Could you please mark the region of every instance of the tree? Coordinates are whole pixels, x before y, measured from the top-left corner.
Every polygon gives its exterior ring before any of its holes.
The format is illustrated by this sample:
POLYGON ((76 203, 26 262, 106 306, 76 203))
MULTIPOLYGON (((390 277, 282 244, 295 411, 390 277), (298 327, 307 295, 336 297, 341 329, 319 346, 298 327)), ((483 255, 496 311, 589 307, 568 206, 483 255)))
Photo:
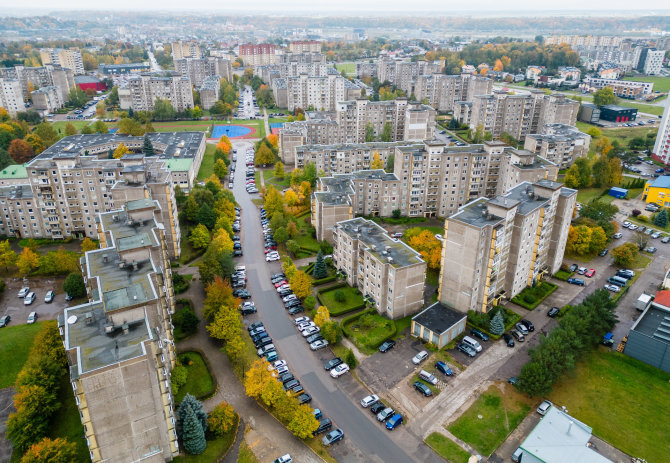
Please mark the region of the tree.
POLYGON ((324 323, 321 327, 321 333, 324 338, 331 344, 335 344, 341 341, 342 337, 342 330, 339 324, 334 321, 324 323))
POLYGON ((644 233, 638 231, 638 232, 634 233, 633 239, 632 241, 638 246, 639 250, 642 250, 646 248, 649 241, 649 236, 644 233))
POLYGON ((0 266, 4 266, 7 272, 9 267, 14 265, 17 259, 17 255, 15 251, 11 247, 9 240, 5 240, 0 242, 0 266))
POLYGON ((98 249, 98 245, 92 240, 87 237, 82 241, 81 246, 81 252, 84 253, 97 249, 98 249))
POLYGON ((7 166, 14 164, 14 162, 9 153, 6 149, 0 147, 0 170, 4 170, 7 166))
POLYGON ((220 438, 226 433, 230 431, 235 423, 237 415, 235 411, 231 405, 224 401, 218 404, 209 414, 207 421, 209 430, 216 436, 220 438))
POLYGON ((32 159, 35 154, 32 147, 29 143, 24 140, 20 139, 13 139, 9 145, 8 150, 9 154, 14 161, 18 164, 22 164, 32 159))
POLYGON ((576 164, 573 164, 567 171, 564 178, 564 182, 566 186, 570 188, 577 189, 580 187, 579 169, 576 164))
POLYGON ((77 460, 77 452, 76 445, 62 438, 51 439, 46 437, 37 443, 32 445, 20 460, 21 463, 69 463, 77 460))
POLYGON ((83 297, 86 293, 86 287, 82 277, 80 273, 72 272, 66 278, 63 284, 63 291, 67 294, 74 298, 83 297))
POLYGON ((505 329, 504 323, 504 319, 501 313, 501 310, 498 310, 495 315, 491 318, 490 325, 490 329, 491 333, 497 335, 501 335, 504 333, 505 329))
POLYGON ((287 240, 286 243, 287 250, 293 255, 295 256, 300 250, 300 246, 296 241, 292 240, 287 240))
POLYGON ((109 133, 109 131, 105 123, 101 120, 97 120, 93 125, 93 129, 96 133, 101 134, 105 134, 109 133))
POLYGON ((312 437, 315 430, 319 427, 319 423, 316 419, 312 409, 308 404, 301 404, 292 412, 292 418, 286 427, 296 436, 302 439, 306 439, 312 437))
POLYGON ((296 296, 301 299, 312 293, 311 292, 312 290, 311 280, 307 274, 303 271, 297 271, 293 277, 290 281, 291 288, 296 296))
POLYGON ((26 276, 35 269, 39 267, 39 256, 31 249, 26 246, 18 257, 16 264, 19 270, 19 274, 22 276, 26 276))
POLYGON ((313 309, 316 303, 316 299, 313 295, 309 295, 307 296, 306 296, 303 302, 303 305, 308 311, 313 309))
POLYGON ((585 255, 589 253, 591 248, 591 241, 592 229, 585 225, 581 225, 577 226, 570 226, 568 237, 566 244, 566 253, 576 255, 585 255))
POLYGON ((72 123, 68 122, 65 126, 64 131, 65 129, 65 135, 68 136, 76 135, 78 132, 76 128, 72 123))
POLYGON ((390 154, 387 159, 385 168, 386 172, 391 173, 394 171, 394 154, 390 154))
POLYGON ((281 194, 273 185, 268 185, 264 198, 264 204, 267 216, 270 219, 278 212, 284 213, 284 202, 283 198, 281 194))
POLYGON ((37 385, 27 385, 18 387, 14 399, 14 405, 16 412, 9 415, 7 422, 7 436, 12 442, 14 450, 21 453, 25 452, 34 444, 40 441, 47 433, 49 429, 49 417, 61 406, 57 400, 56 391, 48 391, 44 388, 37 385))
POLYGON ((203 113, 202 109, 198 106, 195 106, 194 108, 190 110, 190 114, 192 119, 199 120, 201 119, 203 113))
POLYGON ((384 168, 384 164, 380 157, 379 153, 376 150, 373 154, 373 159, 370 166, 370 169, 382 169, 384 168))
POLYGON ((76 86, 70 90, 68 96, 68 101, 70 106, 77 107, 83 106, 88 100, 88 96, 86 94, 82 89, 76 86))
POLYGON ((172 388, 172 392, 173 396, 177 395, 180 389, 187 381, 188 371, 186 367, 178 363, 171 371, 170 379, 172 388))
POLYGON ((323 257, 323 254, 320 250, 318 251, 313 271, 313 277, 318 280, 326 277, 328 273, 327 268, 325 261, 323 257))
POLYGON ((284 165, 281 161, 277 161, 279 162, 275 163, 273 174, 274 176, 275 177, 279 179, 283 179, 285 175, 284 165))
POLYGON ((152 143, 148 136, 145 134, 143 142, 142 151, 142 153, 146 156, 153 156, 155 155, 155 151, 152 143))
POLYGON ((596 106, 610 105, 616 103, 616 97, 611 87, 605 87, 593 93, 593 101, 596 106))
POLYGON ((163 99, 157 98, 154 104, 153 115, 155 120, 161 121, 170 120, 175 120, 176 112, 170 101, 167 99, 163 99))
POLYGON ((657 226, 661 228, 664 228, 668 226, 669 220, 667 209, 664 208, 654 216, 652 222, 657 226))
POLYGON ((255 165, 269 165, 274 163, 275 159, 275 155, 272 151, 267 145, 263 143, 256 151, 255 156, 255 165))
POLYGON ((593 178, 593 185, 596 187, 608 186, 608 180, 610 177, 610 165, 609 161, 607 157, 602 155, 592 164, 593 178))
POLYGON ((144 134, 144 131, 140 122, 134 119, 130 118, 123 118, 119 121, 118 128, 118 134, 126 134, 136 136, 140 136, 144 134))
POLYGON ((228 173, 228 169, 225 163, 222 159, 217 159, 219 160, 216 160, 213 167, 213 171, 216 176, 220 179, 223 179, 228 173))
POLYGON ((355 355, 351 349, 347 349, 344 358, 345 363, 352 369, 357 365, 357 360, 355 356, 355 355))
POLYGON ((203 249, 207 248, 211 240, 210 233, 207 227, 203 224, 198 224, 191 232, 189 239, 195 249, 203 249))
POLYGON ((41 122, 36 128, 34 132, 48 147, 58 141, 60 137, 57 131, 53 127, 51 123, 47 122, 41 122))
POLYGON ((212 206, 207 203, 205 203, 200 206, 196 215, 195 219, 197 223, 205 225, 208 229, 212 229, 216 222, 216 214, 212 206))
POLYGON ((268 362, 262 359, 256 360, 245 374, 244 384, 246 393, 248 397, 259 398, 269 382, 274 382, 274 380, 267 368, 268 362))
POLYGON ((379 139, 383 142, 388 142, 392 141, 392 128, 390 122, 385 122, 383 126, 382 133, 379 139))
POLYGON ((127 146, 123 143, 120 143, 113 153, 113 157, 114 159, 118 159, 122 158, 125 154, 129 153, 130 151, 127 146))
POLYGON ((203 305, 203 314, 206 319, 212 320, 221 307, 237 309, 238 301, 233 295, 232 289, 229 283, 223 280, 220 276, 216 276, 211 283, 207 284, 205 288, 206 296, 203 305))
POLYGON ((299 200, 298 196, 293 189, 288 189, 284 195, 284 199, 286 203, 289 207, 292 207, 298 204, 299 200))
POLYGON ((577 167, 579 179, 579 187, 584 188, 590 186, 591 182, 592 171, 589 159, 585 158, 579 158, 574 162, 577 167))
POLYGON ((45 150, 47 146, 43 141, 38 135, 34 133, 29 133, 24 139, 31 147, 35 154, 39 154, 45 150))
POLYGON ((588 218, 600 225, 604 223, 611 222, 614 218, 619 209, 616 205, 610 204, 600 200, 593 200, 584 205, 580 211, 580 216, 588 218))
POLYGON ((94 132, 91 126, 89 125, 87 125, 81 128, 81 134, 93 134, 94 132))
POLYGON ((595 127, 591 127, 585 132, 593 138, 597 138, 596 139, 602 136, 602 132, 599 128, 595 127))
POLYGON ((205 451, 207 444, 205 438, 205 432, 194 411, 188 404, 184 405, 183 402, 179 409, 180 418, 183 422, 181 430, 181 434, 184 447, 184 450, 189 454, 199 455, 205 451))
POLYGON ((589 251, 592 253, 601 252, 607 245, 607 236, 605 232, 602 227, 599 226, 591 228, 591 235, 590 240, 589 251))
POLYGON ((611 253, 613 260, 615 264, 621 267, 631 267, 634 262, 638 252, 638 248, 635 244, 631 243, 625 243, 622 245, 612 249, 611 253))
POLYGON ((179 418, 177 424, 177 429, 182 429, 183 425, 183 418, 181 412, 182 407, 188 406, 195 414, 196 418, 203 430, 203 431, 207 431, 207 414, 203 408, 202 403, 198 400, 191 394, 187 393, 184 397, 179 405, 178 412, 179 418))
POLYGON ((320 306, 317 310, 316 314, 314 317, 314 323, 321 328, 324 323, 330 322, 330 314, 326 306, 320 306))

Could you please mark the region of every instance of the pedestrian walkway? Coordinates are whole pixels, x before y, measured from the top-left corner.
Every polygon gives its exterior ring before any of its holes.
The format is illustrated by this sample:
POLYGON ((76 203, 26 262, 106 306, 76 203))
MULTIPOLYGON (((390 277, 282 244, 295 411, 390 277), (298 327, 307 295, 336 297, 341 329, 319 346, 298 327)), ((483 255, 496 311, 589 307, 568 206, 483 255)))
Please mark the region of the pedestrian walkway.
POLYGON ((265 129, 266 136, 270 135, 271 133, 267 111, 264 107, 263 109, 263 113, 264 115, 263 117, 265 129))

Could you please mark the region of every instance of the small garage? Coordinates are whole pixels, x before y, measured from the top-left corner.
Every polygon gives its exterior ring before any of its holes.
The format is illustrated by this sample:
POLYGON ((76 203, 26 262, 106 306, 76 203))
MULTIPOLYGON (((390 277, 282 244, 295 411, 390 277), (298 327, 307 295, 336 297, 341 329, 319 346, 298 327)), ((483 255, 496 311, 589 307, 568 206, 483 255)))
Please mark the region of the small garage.
POLYGON ((439 348, 443 347, 465 331, 467 315, 443 304, 438 301, 413 317, 411 324, 411 335, 434 344, 439 348))

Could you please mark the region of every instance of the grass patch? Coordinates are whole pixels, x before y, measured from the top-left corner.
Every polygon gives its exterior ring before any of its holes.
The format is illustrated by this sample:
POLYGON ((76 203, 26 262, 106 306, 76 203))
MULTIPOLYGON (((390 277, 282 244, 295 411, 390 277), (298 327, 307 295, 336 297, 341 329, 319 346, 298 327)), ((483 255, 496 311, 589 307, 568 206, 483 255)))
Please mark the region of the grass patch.
POLYGON ((61 379, 60 390, 58 396, 58 401, 61 405, 60 409, 53 415, 52 420, 53 426, 50 427, 49 437, 54 438, 60 437, 65 438, 70 442, 75 443, 77 452, 77 461, 90 461, 90 456, 86 441, 83 437, 84 431, 77 406, 68 375, 64 375, 61 379))
POLYGON ((398 319, 394 321, 396 325, 397 336, 395 337, 400 337, 403 335, 404 331, 408 329, 411 325, 411 320, 414 315, 409 315, 409 316, 398 319))
MULTIPOLYGON (((438 395, 442 391, 438 387, 425 381, 419 377, 418 373, 412 376, 409 381, 408 385, 413 388, 413 384, 418 381, 428 387, 432 392, 433 397, 438 395)), ((424 370, 430 373, 439 378, 436 374, 435 368, 432 368, 433 371, 430 371, 430 367, 425 367, 424 370)), ((444 375, 440 373, 441 376, 444 377, 444 375)))
POLYGON ((318 298, 322 305, 326 306, 332 316, 338 316, 363 308, 365 304, 363 297, 357 289, 349 286, 345 286, 332 288, 318 292, 318 298), (340 291, 345 295, 345 300, 341 302, 335 300, 335 292, 340 291))
POLYGON ((247 443, 243 441, 239 448, 238 458, 237 463, 260 463, 253 452, 247 444, 247 443))
POLYGON ((495 451, 506 438, 517 426, 531 409, 530 400, 524 397, 514 389, 506 386, 504 396, 497 386, 493 385, 472 404, 469 409, 447 428, 453 434, 486 456, 495 451))
POLYGON ((343 70, 346 74, 351 75, 355 75, 356 73, 356 63, 352 62, 345 62, 341 63, 335 63, 335 68, 341 73, 343 70))
POLYGON ((426 438, 425 442, 440 456, 450 462, 455 463, 467 463, 470 456, 470 454, 454 442, 445 436, 437 432, 433 432, 426 438))
POLYGON ((575 273, 573 272, 572 272, 560 270, 554 274, 554 278, 564 281, 568 281, 566 280, 571 277, 575 273))
POLYGON ((668 386, 670 374, 645 364, 637 360, 614 351, 606 351, 600 350, 584 356, 578 364, 574 374, 566 375, 557 383, 549 397, 553 402, 567 407, 571 415, 592 427, 594 434, 632 456, 644 458, 651 462, 667 461, 667 457, 670 453, 670 442, 667 438, 667 429, 663 426, 658 426, 658 417, 670 415, 670 390, 668 386))
POLYGON ((323 435, 318 436, 314 437, 303 440, 303 442, 315 452, 321 458, 328 463, 338 463, 337 460, 332 457, 324 446, 321 440, 323 435))
POLYGON ((213 144, 207 143, 200 168, 198 172, 197 179, 199 181, 203 181, 208 178, 213 174, 214 158, 214 153, 217 147, 213 144))
POLYGON ((283 179, 278 178, 274 176, 274 169, 263 170, 263 179, 266 185, 271 184, 277 187, 281 190, 290 187, 290 174, 286 174, 283 179))
POLYGON ((632 76, 623 78, 623 80, 631 81, 646 82, 653 82, 654 84, 653 90, 663 92, 670 92, 670 77, 650 76, 632 76))
POLYGON ((579 190, 578 189, 577 201, 583 204, 586 204, 595 199, 599 199, 604 202, 610 204, 615 198, 607 194, 608 188, 584 188, 579 190))
POLYGON ((344 332, 362 352, 372 355, 383 342, 396 334, 396 327, 393 321, 377 314, 375 309, 369 309, 342 321, 342 327, 344 332))
POLYGON ((44 322, 40 322, 33 324, 12 325, 10 321, 10 325, 0 330, 0 389, 13 386, 20 371, 26 362, 36 334, 40 331, 44 322))
POLYGON ((642 253, 638 253, 635 257, 633 263, 631 264, 631 268, 636 269, 642 269, 647 267, 651 261, 652 259, 650 256, 642 253))
POLYGON ((426 275, 426 284, 430 286, 437 287, 439 286, 439 275, 440 271, 436 269, 428 269, 426 275))
POLYGON ((69 123, 73 125, 78 131, 87 126, 93 121, 89 120, 66 120, 64 121, 57 121, 51 123, 53 127, 61 136, 65 136, 65 126, 69 123))
POLYGON ((517 304, 529 310, 533 310, 535 308, 559 287, 551 282, 541 281, 533 287, 527 287, 514 297, 512 298, 512 302, 517 304))
MULTIPOLYGON (((199 463, 210 463, 220 461, 234 443, 239 423, 239 416, 235 416, 235 423, 231 430, 220 438, 207 440, 207 446, 204 452, 199 455, 179 455, 174 461, 178 462, 199 463)), ((247 460, 251 462, 255 460, 247 460)))
POLYGON ((308 257, 312 255, 316 255, 320 249, 320 244, 313 235, 315 232, 315 228, 308 222, 309 216, 303 218, 299 218, 296 220, 296 224, 298 231, 298 235, 292 239, 300 245, 302 256, 299 257, 308 257))
POLYGON ((180 353, 178 356, 179 362, 188 369, 187 379, 185 384, 180 388, 178 393, 175 397, 175 402, 179 404, 187 392, 199 399, 205 398, 211 396, 214 392, 216 388, 214 381, 201 354, 194 351, 180 353))
POLYGON ((664 107, 660 106, 645 104, 623 99, 618 99, 617 105, 625 107, 633 108, 637 108, 639 112, 659 116, 663 114, 664 107))
POLYGON ((195 131, 208 133, 211 127, 211 123, 200 121, 168 121, 164 122, 152 122, 155 132, 191 132, 195 131))
POLYGON ((205 249, 195 249, 189 239, 190 231, 190 227, 182 225, 182 232, 180 242, 180 246, 181 252, 179 260, 180 263, 186 265, 200 256, 204 253, 205 249))

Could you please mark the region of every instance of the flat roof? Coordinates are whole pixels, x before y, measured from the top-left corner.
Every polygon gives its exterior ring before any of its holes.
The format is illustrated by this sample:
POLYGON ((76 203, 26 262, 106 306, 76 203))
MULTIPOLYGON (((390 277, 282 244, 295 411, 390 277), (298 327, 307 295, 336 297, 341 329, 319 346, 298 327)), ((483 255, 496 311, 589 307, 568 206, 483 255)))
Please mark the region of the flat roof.
POLYGON ((650 187, 661 188, 670 188, 670 176, 666 175, 662 175, 664 176, 660 176, 652 181, 649 185, 650 187))
POLYGON ((439 302, 436 302, 413 317, 412 320, 439 335, 447 331, 468 316, 464 313, 460 312, 439 302))
POLYGON ((451 221, 457 220, 476 227, 482 228, 486 226, 494 226, 501 222, 504 218, 488 213, 486 207, 489 201, 485 198, 478 198, 460 207, 457 213, 454 214, 447 219, 451 221))
MULTIPOLYGON (((534 191, 533 185, 528 182, 524 182, 509 190, 507 194, 495 198, 490 200, 491 204, 498 205, 504 207, 511 207, 507 205, 510 199, 518 203, 517 208, 518 213, 525 215, 545 205, 548 201, 546 198, 538 196, 534 191)), ((560 187, 560 183, 556 185, 560 187)))
POLYGON ((27 178, 27 170, 25 164, 13 164, 15 165, 10 165, 6 167, 0 171, 0 179, 23 178, 27 178))
POLYGON ((670 346, 670 308, 664 306, 653 301, 633 327, 632 330, 636 331, 663 343, 670 346))

